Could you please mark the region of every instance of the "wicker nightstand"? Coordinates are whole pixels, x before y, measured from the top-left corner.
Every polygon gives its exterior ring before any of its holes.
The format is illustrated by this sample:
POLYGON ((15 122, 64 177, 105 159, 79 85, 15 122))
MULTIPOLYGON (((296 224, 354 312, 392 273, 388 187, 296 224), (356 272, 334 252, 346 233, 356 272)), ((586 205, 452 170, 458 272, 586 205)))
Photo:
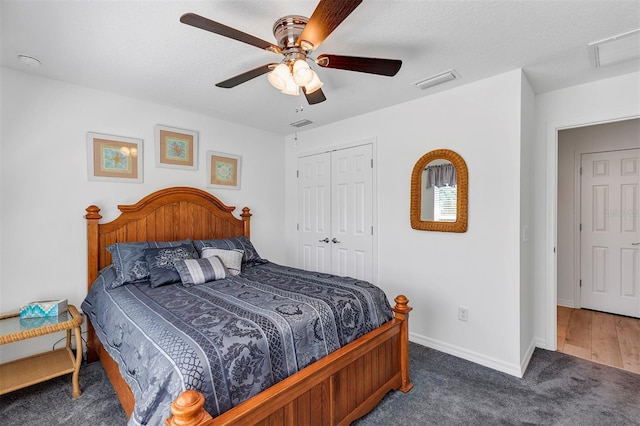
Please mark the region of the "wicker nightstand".
POLYGON ((72 372, 73 399, 81 395, 78 378, 82 357, 81 325, 83 321, 83 317, 73 305, 68 305, 68 311, 56 317, 52 317, 21 319, 17 313, 4 316, 0 316, 0 344, 5 344, 66 330, 67 336, 65 347, 12 361, 0 365, 0 395, 72 372), (71 329, 74 329, 76 348, 75 355, 71 347, 71 329))

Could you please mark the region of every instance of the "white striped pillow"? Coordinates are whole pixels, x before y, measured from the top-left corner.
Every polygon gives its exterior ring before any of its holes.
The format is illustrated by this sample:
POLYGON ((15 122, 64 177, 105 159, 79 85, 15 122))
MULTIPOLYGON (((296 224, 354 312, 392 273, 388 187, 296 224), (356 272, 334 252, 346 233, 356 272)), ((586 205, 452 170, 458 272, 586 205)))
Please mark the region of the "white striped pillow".
POLYGON ((209 281, 213 281, 223 279, 227 277, 227 271, 221 259, 217 256, 211 256, 211 257, 195 259, 175 259, 174 264, 180 276, 182 284, 186 286, 198 285, 209 281))
POLYGON ((222 261, 227 270, 228 275, 233 276, 237 275, 241 273, 241 268, 244 252, 243 250, 235 249, 228 250, 210 247, 204 247, 201 252, 201 257, 206 258, 212 256, 218 256, 222 261))

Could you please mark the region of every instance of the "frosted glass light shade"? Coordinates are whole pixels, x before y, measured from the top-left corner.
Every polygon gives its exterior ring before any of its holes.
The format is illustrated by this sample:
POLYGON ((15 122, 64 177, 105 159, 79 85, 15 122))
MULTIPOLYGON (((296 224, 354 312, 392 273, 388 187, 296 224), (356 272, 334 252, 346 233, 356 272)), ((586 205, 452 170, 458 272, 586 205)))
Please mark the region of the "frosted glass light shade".
POLYGON ((306 61, 301 59, 299 59, 294 62, 293 69, 293 76, 295 83, 299 86, 305 86, 312 81, 314 73, 310 68, 306 61))
POLYGON ((289 77, 286 81, 285 84, 285 88, 281 90, 283 94, 294 95, 299 95, 299 87, 295 82, 292 76, 290 74, 289 77))
POLYGON ((281 91, 285 89, 287 84, 287 80, 291 77, 288 66, 282 63, 277 65, 274 70, 270 72, 267 76, 269 82, 276 88, 281 91))
POLYGON ((313 75, 313 79, 307 84, 304 86, 305 88, 306 93, 309 94, 314 92, 321 88, 323 85, 316 73, 312 71, 313 75))

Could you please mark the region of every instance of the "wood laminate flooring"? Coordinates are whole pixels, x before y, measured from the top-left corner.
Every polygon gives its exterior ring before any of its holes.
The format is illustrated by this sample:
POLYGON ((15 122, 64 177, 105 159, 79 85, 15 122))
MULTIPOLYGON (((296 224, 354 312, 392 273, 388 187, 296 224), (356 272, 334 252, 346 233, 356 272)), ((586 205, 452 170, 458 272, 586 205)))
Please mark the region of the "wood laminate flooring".
POLYGON ((640 319, 581 309, 577 309, 557 306, 557 351, 640 374, 640 319))

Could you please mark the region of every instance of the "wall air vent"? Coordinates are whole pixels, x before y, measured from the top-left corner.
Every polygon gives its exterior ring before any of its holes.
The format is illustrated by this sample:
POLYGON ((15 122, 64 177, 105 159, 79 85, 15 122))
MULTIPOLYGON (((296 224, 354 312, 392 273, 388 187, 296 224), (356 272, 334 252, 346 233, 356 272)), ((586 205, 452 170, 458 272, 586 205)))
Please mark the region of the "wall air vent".
POLYGON ((289 124, 292 126, 298 128, 311 124, 313 122, 307 119, 303 119, 289 124))
POLYGON ((457 71, 453 69, 448 70, 440 73, 426 78, 412 83, 422 90, 453 80, 457 79, 461 77, 457 71))
POLYGON ((625 33, 592 43, 588 45, 593 66, 598 67, 624 62, 640 58, 640 29, 636 29, 625 33))

